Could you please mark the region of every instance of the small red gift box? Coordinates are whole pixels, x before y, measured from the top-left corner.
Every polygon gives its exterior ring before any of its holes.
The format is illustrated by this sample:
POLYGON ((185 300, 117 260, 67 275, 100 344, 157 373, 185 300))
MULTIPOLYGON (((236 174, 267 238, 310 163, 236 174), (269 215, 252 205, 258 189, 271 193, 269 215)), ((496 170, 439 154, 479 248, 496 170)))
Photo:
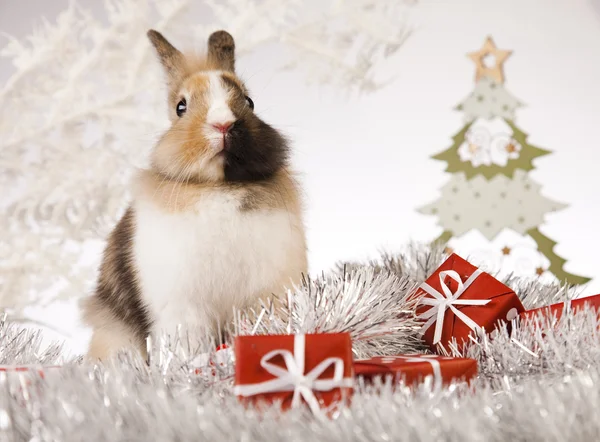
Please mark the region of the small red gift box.
POLYGON ((575 312, 590 308, 600 312, 600 294, 593 296, 571 300, 561 303, 554 304, 530 310, 523 312, 519 315, 521 320, 529 321, 538 319, 540 317, 548 319, 546 320, 558 321, 565 310, 575 312))
POLYGON ((405 383, 411 386, 423 381, 428 376, 433 376, 433 388, 440 388, 445 385, 449 385, 454 381, 465 381, 470 382, 478 373, 477 361, 469 358, 455 358, 432 355, 417 354, 413 355, 405 355, 377 357, 365 360, 356 360, 354 366, 356 377, 364 377, 368 382, 379 376, 393 376, 398 379, 404 379, 405 383))
POLYGON ((352 393, 354 374, 351 341, 349 333, 334 334, 278 335, 239 336, 235 340, 235 359, 236 363, 234 392, 244 404, 271 403, 280 402, 282 409, 296 408, 305 402, 316 416, 323 417, 322 409, 335 408, 349 399, 352 393))
POLYGON ((30 396, 33 391, 40 393, 39 386, 39 382, 45 378, 45 372, 54 369, 60 368, 60 366, 25 365, 24 365, 0 365, 0 373, 6 373, 1 376, 18 376, 18 388, 10 393, 19 405, 24 406, 26 401, 25 398, 30 396))
POLYGON ((416 295, 421 297, 416 313, 419 318, 425 321, 421 332, 426 343, 436 352, 438 345, 444 346, 454 338, 459 348, 463 350, 471 333, 491 332, 499 321, 514 319, 525 310, 516 294, 508 287, 487 273, 482 271, 457 255, 453 254, 418 288, 416 295))
POLYGON ((45 370, 51 369, 60 368, 60 366, 52 366, 30 365, 0 365, 0 372, 13 373, 33 373, 37 372, 37 373, 41 378, 45 378, 44 377, 45 370))

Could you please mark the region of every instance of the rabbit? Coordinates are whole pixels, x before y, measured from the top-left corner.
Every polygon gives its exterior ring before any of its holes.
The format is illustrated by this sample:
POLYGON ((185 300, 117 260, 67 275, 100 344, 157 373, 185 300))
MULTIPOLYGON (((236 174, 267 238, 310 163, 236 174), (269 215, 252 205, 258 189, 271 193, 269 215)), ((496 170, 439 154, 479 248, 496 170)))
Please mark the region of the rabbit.
POLYGON ((301 190, 298 178, 289 165, 290 145, 281 133, 263 121, 254 111, 254 103, 244 83, 235 73, 235 41, 228 32, 221 30, 209 35, 207 53, 201 57, 185 56, 155 29, 146 32, 166 73, 170 126, 152 149, 149 169, 137 171, 132 181, 132 201, 107 240, 94 293, 85 299, 82 306, 82 318, 92 331, 87 357, 103 360, 123 348, 137 349, 145 355, 146 337, 176 332, 178 324, 192 336, 216 335, 218 328, 233 318, 234 309, 257 307, 261 299, 280 294, 301 282, 308 265, 301 190))

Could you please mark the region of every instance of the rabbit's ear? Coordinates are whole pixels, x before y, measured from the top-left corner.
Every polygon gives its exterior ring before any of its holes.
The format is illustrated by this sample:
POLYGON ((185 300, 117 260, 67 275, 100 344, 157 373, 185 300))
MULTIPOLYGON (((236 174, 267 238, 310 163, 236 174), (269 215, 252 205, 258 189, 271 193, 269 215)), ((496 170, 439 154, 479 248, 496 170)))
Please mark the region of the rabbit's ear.
POLYGON ((233 38, 228 32, 221 30, 211 34, 208 40, 208 64, 213 68, 227 71, 234 72, 235 68, 235 43, 233 38))
POLYGON ((147 35, 153 45, 168 76, 169 82, 172 84, 177 82, 185 72, 185 56, 177 49, 159 32, 152 29, 147 32, 147 35))

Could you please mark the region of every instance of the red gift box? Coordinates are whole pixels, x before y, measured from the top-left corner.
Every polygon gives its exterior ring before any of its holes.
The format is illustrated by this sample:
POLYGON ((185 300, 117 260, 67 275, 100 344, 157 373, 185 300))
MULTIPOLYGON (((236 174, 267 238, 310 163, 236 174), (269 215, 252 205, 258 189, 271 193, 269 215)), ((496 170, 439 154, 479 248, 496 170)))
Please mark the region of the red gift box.
POLYGON ((561 303, 554 304, 530 310, 523 312, 519 315, 522 320, 528 321, 535 320, 541 317, 548 320, 557 321, 561 318, 565 309, 574 313, 590 308, 600 311, 600 294, 593 296, 571 300, 561 303))
POLYGON ((416 295, 421 297, 416 313, 419 318, 425 321, 421 332, 426 343, 436 352, 438 345, 444 346, 454 338, 460 350, 465 347, 472 332, 478 333, 491 332, 497 323, 504 320, 512 320, 525 310, 516 294, 508 287, 487 273, 482 271, 457 255, 453 254, 418 288, 416 295))
POLYGON ((316 416, 321 417, 325 415, 322 410, 328 408, 332 411, 350 398, 353 390, 353 361, 350 335, 346 333, 333 334, 279 335, 239 336, 235 339, 235 359, 236 363, 234 392, 244 404, 272 403, 279 402, 283 410, 298 407, 305 402, 316 416))
POLYGON ((433 355, 414 354, 416 355, 407 354, 407 355, 376 357, 369 359, 356 361, 354 366, 356 377, 362 377, 371 382, 375 377, 393 376, 395 378, 402 378, 406 384, 412 386, 424 380, 428 376, 433 376, 433 386, 437 389, 450 384, 454 381, 463 381, 470 382, 478 373, 477 361, 469 358, 455 358, 433 355))

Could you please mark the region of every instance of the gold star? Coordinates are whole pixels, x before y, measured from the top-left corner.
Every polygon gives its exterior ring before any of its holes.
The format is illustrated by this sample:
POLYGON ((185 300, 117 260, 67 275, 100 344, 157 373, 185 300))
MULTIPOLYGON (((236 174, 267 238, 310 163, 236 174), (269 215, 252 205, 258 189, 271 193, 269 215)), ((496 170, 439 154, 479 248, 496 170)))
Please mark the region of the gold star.
POLYGON ((508 255, 510 254, 511 250, 508 246, 505 246, 502 250, 503 255, 508 255))
POLYGON ((492 78, 498 83, 504 83, 503 64, 507 58, 511 55, 512 51, 498 49, 492 39, 488 37, 483 46, 479 51, 469 53, 468 57, 476 63, 476 81, 479 81, 482 77, 487 76, 492 78), (489 56, 493 56, 494 60, 494 66, 490 67, 486 66, 485 59, 489 56))
POLYGON ((509 143, 506 147, 506 151, 509 153, 513 153, 517 151, 517 150, 516 146, 512 143, 509 143))
POLYGON ((545 269, 541 267, 538 267, 536 270, 536 274, 539 276, 543 275, 543 274, 545 271, 545 269))

